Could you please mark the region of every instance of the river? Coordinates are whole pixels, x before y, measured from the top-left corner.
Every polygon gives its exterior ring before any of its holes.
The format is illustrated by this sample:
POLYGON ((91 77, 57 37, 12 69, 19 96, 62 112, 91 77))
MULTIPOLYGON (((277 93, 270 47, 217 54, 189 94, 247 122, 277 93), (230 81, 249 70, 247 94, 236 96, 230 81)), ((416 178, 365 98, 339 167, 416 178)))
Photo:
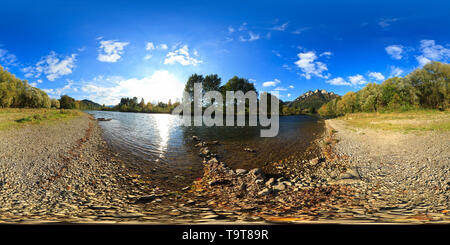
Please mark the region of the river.
POLYGON ((260 138, 260 127, 205 127, 183 126, 182 117, 168 114, 155 114, 101 111, 87 111, 97 118, 109 118, 113 120, 99 122, 103 130, 105 139, 112 148, 120 152, 130 167, 145 175, 152 181, 174 185, 185 185, 202 175, 202 159, 198 156, 199 149, 193 146, 197 143, 192 140, 193 134, 205 141, 211 141, 218 140, 220 144, 209 147, 213 152, 218 154, 218 159, 234 169, 240 168, 249 169, 265 166, 272 162, 281 160, 287 157, 297 156, 299 158, 306 157, 305 152, 315 138, 323 131, 323 123, 315 118, 304 115, 280 117, 279 135, 272 138, 260 138), (255 152, 247 152, 242 149, 247 148, 252 148, 255 152))

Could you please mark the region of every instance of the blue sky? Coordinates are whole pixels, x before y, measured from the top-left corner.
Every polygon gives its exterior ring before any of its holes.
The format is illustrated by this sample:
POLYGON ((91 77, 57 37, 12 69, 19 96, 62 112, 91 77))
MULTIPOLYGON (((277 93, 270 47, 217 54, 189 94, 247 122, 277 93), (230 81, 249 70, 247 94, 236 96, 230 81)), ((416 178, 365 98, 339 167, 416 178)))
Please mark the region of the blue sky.
POLYGON ((282 100, 292 100, 308 90, 325 89, 342 95, 349 91, 357 91, 368 82, 379 82, 393 76, 402 76, 432 60, 450 62, 450 34, 449 1, 265 1, 115 1, 16 1, 3 2, 0 11, 0 64, 19 77, 44 90, 52 97, 68 94, 78 99, 90 99, 100 103, 117 104, 122 96, 144 97, 147 102, 180 98, 185 81, 193 73, 207 74, 216 73, 225 82, 234 75, 247 78, 254 83, 259 91, 278 91, 282 100))

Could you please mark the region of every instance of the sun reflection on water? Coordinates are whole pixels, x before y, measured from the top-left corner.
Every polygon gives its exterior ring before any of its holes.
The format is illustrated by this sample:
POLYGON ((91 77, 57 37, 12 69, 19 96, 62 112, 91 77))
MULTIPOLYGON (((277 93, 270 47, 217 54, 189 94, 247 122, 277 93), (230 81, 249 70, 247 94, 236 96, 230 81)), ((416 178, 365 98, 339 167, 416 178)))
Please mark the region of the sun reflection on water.
POLYGON ((159 114, 154 117, 154 121, 157 131, 158 136, 159 135, 160 139, 158 147, 158 151, 160 152, 160 157, 164 156, 167 150, 168 143, 170 136, 170 130, 172 126, 173 122, 173 117, 170 116, 172 115, 164 114, 159 114))

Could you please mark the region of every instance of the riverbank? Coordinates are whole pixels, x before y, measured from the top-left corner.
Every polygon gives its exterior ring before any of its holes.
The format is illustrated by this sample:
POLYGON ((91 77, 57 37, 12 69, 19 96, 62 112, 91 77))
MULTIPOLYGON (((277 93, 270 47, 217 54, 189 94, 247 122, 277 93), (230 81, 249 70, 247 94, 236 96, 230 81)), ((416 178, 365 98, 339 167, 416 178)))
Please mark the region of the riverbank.
POLYGON ((278 174, 268 174, 258 169, 247 171, 243 169, 232 170, 223 162, 218 161, 206 146, 199 151, 204 157, 204 176, 194 184, 191 193, 205 193, 210 198, 209 203, 217 210, 225 210, 254 218, 258 217, 267 222, 281 222, 302 223, 306 222, 345 223, 450 223, 450 156, 448 151, 450 144, 450 135, 448 131, 448 113, 421 111, 396 114, 370 115, 354 115, 326 121, 327 132, 312 145, 322 148, 317 158, 274 162, 278 174), (360 122, 370 120, 378 126, 367 125, 360 122), (400 126, 384 126, 398 123, 400 126))
POLYGON ((125 217, 134 211, 128 204, 127 196, 130 192, 137 191, 128 184, 133 180, 114 155, 108 152, 106 144, 102 138, 100 129, 94 119, 81 112, 80 115, 69 120, 63 120, 52 123, 34 124, 25 125, 19 128, 0 131, 0 136, 2 140, 0 144, 0 221, 8 223, 77 222, 88 222, 103 217, 107 214, 121 215, 125 217))
MULTIPOLYGON (((52 123, 30 123, 0 131, 0 212, 0 223, 40 224, 45 223, 93 223, 98 224, 107 223, 176 224, 199 223, 244 223, 251 221, 237 215, 215 211, 209 204, 206 196, 200 195, 192 201, 187 189, 176 191, 163 189, 148 181, 128 167, 127 158, 111 150, 103 138, 102 131, 95 119, 88 114, 80 113, 80 115, 66 120, 56 120, 52 123), (218 221, 215 216, 227 217, 218 221)), ((21 113, 34 114, 39 112, 24 109, 21 113)))
MULTIPOLYGON (((210 171, 205 172, 204 177, 190 186, 176 191, 164 189, 150 182, 128 167, 127 157, 111 150, 103 139, 102 131, 96 120, 83 112, 80 116, 51 123, 27 124, 17 128, 0 131, 0 135, 3 140, 0 146, 1 151, 0 178, 0 223, 38 223, 59 222, 82 223, 152 223, 174 224, 201 223, 216 224, 220 223, 245 224, 254 224, 272 222, 286 222, 281 217, 286 214, 281 207, 272 213, 271 207, 307 195, 307 199, 300 199, 306 202, 317 200, 318 193, 326 199, 329 194, 338 189, 320 185, 319 179, 308 184, 298 178, 290 185, 289 180, 272 177, 261 183, 262 172, 250 170, 257 175, 249 174, 245 171, 225 168, 232 180, 228 186, 211 182, 215 178, 210 171), (248 183, 248 192, 235 196, 236 187, 242 188, 242 183, 248 183), (267 185, 278 189, 267 195, 257 189, 267 185), (216 188, 223 188, 230 190, 219 194, 216 188), (230 195, 229 203, 219 202, 230 195), (292 195, 293 191, 298 192, 297 196, 292 195), (208 184, 202 188, 201 182, 208 184)), ((207 162, 216 162, 209 154, 207 162)), ((205 161, 204 167, 207 171, 211 166, 205 161)), ((198 140, 192 140, 192 144, 197 144, 198 140)), ((310 207, 317 208, 319 202, 310 207)))
POLYGON ((329 158, 342 162, 354 171, 356 176, 347 178, 333 183, 350 185, 354 190, 362 195, 364 208, 358 211, 358 216, 377 221, 392 222, 450 222, 449 210, 450 206, 450 154, 448 150, 450 146, 450 133, 447 129, 449 120, 448 113, 434 112, 418 113, 409 113, 394 116, 390 115, 382 115, 371 121, 375 126, 360 122, 367 120, 374 115, 351 115, 341 118, 326 121, 330 134, 327 142, 331 151, 329 158))
POLYGON ((203 176, 189 186, 176 190, 166 189, 148 180, 130 167, 130 158, 112 150, 104 140, 101 129, 95 119, 82 112, 80 116, 47 124, 28 124, 18 128, 0 131, 0 223, 37 223, 60 222, 80 223, 203 224, 230 224, 289 223, 399 223, 450 222, 449 209, 449 136, 447 131, 428 132, 417 134, 405 134, 401 132, 357 128, 341 119, 325 120, 327 130, 308 149, 309 154, 300 158, 294 157, 271 163, 273 171, 233 169, 216 158, 210 148, 198 137, 190 139, 190 144, 197 145, 204 172, 203 176))

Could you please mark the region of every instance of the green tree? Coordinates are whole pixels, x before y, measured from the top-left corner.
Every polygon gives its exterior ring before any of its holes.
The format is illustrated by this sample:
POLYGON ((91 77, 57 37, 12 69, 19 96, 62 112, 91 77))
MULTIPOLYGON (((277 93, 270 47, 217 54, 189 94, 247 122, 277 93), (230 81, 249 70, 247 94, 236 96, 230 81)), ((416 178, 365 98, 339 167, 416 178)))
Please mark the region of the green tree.
POLYGON ((187 84, 186 82, 185 88, 184 90, 189 93, 189 94, 191 98, 192 99, 194 95, 194 84, 197 83, 201 83, 203 86, 203 82, 204 80, 203 75, 193 74, 188 78, 187 84))
POLYGON ((59 100, 55 99, 51 99, 51 108, 54 108, 58 109, 60 108, 60 104, 59 100))
POLYGON ((220 87, 221 82, 221 78, 216 74, 211 74, 204 77, 202 85, 204 91, 206 92, 211 91, 218 91, 220 87))
POLYGON ((67 95, 62 95, 59 101, 60 103, 60 108, 65 109, 72 109, 76 108, 75 99, 67 95))
POLYGON ((242 78, 240 78, 236 76, 235 76, 229 80, 225 85, 220 88, 221 91, 225 94, 226 91, 243 91, 241 92, 246 93, 249 91, 253 91, 257 92, 256 87, 255 89, 254 84, 249 82, 248 79, 242 78))
POLYGON ((442 109, 448 108, 450 103, 450 99, 448 87, 450 80, 450 65, 437 62, 432 62, 427 64, 421 69, 417 69, 407 76, 406 77, 411 83, 414 88, 419 99, 420 106, 427 108, 442 109))
POLYGON ((355 112, 355 108, 357 108, 356 99, 356 93, 350 91, 343 96, 341 100, 338 101, 336 109, 336 114, 339 115, 343 115, 343 114, 355 112))
POLYGON ((139 104, 139 111, 144 111, 145 109, 145 104, 146 106, 144 99, 145 98, 142 98, 140 103, 139 104))

